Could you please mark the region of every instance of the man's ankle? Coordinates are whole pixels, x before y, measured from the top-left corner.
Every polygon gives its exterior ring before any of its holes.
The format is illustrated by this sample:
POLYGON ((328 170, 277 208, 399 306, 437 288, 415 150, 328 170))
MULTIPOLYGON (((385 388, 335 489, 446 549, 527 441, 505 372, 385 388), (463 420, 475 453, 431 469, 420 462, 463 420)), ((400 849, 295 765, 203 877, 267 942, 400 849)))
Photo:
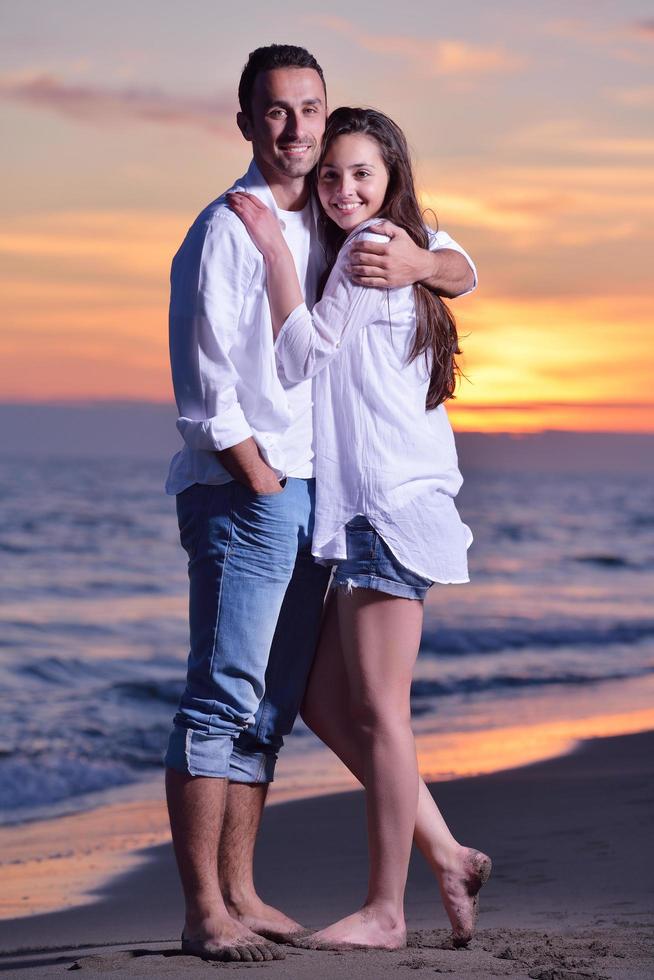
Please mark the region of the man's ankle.
POLYGON ((243 914, 252 907, 260 905, 261 901, 253 886, 250 888, 224 888, 222 892, 223 900, 226 908, 230 913, 243 914))
POLYGON ((212 923, 223 921, 227 921, 230 917, 229 911, 221 897, 210 901, 204 900, 196 901, 192 904, 187 904, 185 916, 185 929, 195 931, 193 932, 202 931, 208 927, 210 928, 212 923))

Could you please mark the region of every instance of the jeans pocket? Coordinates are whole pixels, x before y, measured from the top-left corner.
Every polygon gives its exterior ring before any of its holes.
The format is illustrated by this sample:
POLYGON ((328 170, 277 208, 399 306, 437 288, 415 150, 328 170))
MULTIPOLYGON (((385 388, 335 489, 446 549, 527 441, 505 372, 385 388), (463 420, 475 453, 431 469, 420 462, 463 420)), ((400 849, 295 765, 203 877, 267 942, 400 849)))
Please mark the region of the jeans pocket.
MULTIPOLYGON (((250 491, 254 497, 259 498, 272 498, 282 496, 288 484, 287 478, 284 478, 280 483, 280 490, 269 492, 261 493, 253 491, 250 491)), ((246 487, 248 490, 250 489, 246 487)))

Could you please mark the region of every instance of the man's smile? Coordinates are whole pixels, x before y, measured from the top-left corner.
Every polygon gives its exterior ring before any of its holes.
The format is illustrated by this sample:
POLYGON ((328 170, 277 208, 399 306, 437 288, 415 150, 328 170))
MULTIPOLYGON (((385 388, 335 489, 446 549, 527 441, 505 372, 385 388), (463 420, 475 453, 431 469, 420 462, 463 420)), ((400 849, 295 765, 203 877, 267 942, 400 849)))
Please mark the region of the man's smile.
POLYGON ((290 156, 299 157, 303 156, 312 147, 307 144, 288 144, 286 145, 281 145, 280 148, 282 152, 290 156))

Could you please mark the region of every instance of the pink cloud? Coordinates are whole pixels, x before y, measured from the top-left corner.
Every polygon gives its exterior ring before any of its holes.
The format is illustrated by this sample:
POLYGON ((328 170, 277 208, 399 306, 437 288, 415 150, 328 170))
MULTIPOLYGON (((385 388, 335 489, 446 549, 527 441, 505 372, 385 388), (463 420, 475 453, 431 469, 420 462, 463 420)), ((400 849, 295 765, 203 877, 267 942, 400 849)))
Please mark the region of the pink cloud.
POLYGON ((654 40, 654 18, 637 20, 633 22, 623 22, 599 28, 593 20, 585 20, 581 18, 561 18, 545 23, 545 32, 550 35, 577 40, 591 44, 612 45, 637 38, 641 40, 654 40))
POLYGON ((522 69, 526 63, 524 57, 511 53, 498 46, 493 47, 473 44, 454 39, 443 39, 419 38, 396 35, 376 35, 362 32, 345 18, 317 15, 309 18, 311 22, 346 37, 359 47, 382 54, 400 56, 422 74, 432 77, 447 76, 468 79, 475 76, 503 73, 511 73, 522 69))
POLYGON ((224 97, 214 99, 174 95, 160 90, 139 88, 110 89, 92 85, 70 84, 52 75, 36 74, 0 78, 0 98, 38 108, 43 108, 75 120, 96 124, 117 123, 134 120, 169 126, 189 126, 226 137, 240 138, 235 122, 236 100, 224 97))

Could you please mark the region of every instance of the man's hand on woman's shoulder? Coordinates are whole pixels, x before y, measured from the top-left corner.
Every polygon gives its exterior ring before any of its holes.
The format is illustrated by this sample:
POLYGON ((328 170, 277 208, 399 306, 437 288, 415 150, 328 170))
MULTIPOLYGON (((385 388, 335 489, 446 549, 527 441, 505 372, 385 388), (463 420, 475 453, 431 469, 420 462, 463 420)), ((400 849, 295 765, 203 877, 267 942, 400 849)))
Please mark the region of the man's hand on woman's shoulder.
POLYGON ((475 285, 475 275, 465 255, 453 248, 441 247, 431 250, 419 247, 405 230, 389 221, 385 220, 368 227, 368 231, 387 236, 391 240, 385 244, 362 240, 352 249, 349 271, 353 281, 360 285, 381 288, 391 288, 404 287, 419 282, 439 295, 452 298, 471 291, 475 285))
POLYGON ((370 226, 367 230, 374 233, 387 236, 391 241, 383 243, 362 240, 351 251, 349 270, 352 280, 360 285, 381 288, 392 288, 408 286, 430 276, 433 271, 433 264, 429 252, 417 246, 405 230, 389 221, 385 220, 370 226))

